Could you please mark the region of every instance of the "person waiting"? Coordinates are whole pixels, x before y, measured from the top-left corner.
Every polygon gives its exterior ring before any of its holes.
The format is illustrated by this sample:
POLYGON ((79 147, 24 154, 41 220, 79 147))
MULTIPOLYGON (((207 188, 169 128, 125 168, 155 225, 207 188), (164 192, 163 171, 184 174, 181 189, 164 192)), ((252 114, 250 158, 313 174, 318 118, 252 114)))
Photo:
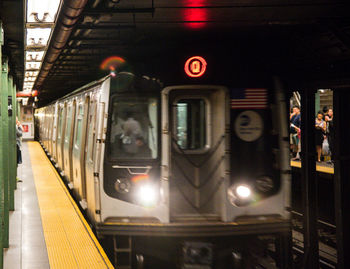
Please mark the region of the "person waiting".
POLYGON ((326 131, 326 123, 323 119, 324 114, 320 111, 319 111, 315 120, 315 137, 317 156, 317 162, 321 162, 322 145, 323 143, 324 138, 324 134, 326 131))

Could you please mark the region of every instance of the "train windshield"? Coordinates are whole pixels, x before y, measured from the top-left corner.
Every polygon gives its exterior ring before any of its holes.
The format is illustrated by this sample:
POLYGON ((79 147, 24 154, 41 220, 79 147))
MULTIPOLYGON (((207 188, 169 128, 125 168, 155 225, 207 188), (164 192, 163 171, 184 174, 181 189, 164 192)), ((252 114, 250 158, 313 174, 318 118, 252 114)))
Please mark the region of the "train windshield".
POLYGON ((158 102, 157 98, 151 97, 117 97, 112 98, 111 118, 110 119, 109 154, 112 159, 156 159, 158 152, 158 139, 157 135, 158 131, 158 116, 157 112, 158 108, 158 102))

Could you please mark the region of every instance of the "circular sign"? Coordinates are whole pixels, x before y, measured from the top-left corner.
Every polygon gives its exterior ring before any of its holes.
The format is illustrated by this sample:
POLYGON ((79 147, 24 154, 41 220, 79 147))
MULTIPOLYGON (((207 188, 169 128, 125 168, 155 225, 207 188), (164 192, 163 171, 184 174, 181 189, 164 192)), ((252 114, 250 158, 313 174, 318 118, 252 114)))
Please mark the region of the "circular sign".
POLYGON ((184 69, 187 75, 191 77, 198 77, 202 76, 205 72, 207 63, 206 63, 205 59, 199 56, 195 56, 190 58, 186 61, 184 69))
POLYGON ((263 129, 263 121, 260 115, 257 113, 253 111, 249 110, 250 111, 245 111, 239 114, 236 119, 235 122, 234 126, 236 134, 240 139, 247 142, 251 142, 257 140, 262 135, 263 129))

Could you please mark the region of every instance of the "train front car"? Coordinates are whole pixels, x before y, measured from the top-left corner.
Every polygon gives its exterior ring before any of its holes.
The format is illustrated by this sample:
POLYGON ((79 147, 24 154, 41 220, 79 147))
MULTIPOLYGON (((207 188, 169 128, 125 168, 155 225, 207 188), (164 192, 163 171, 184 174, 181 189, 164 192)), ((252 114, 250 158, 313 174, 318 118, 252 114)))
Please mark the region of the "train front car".
MULTIPOLYGON (((126 73, 111 81, 108 123, 104 161, 103 190, 101 194, 101 221, 97 226, 97 234, 102 235, 113 235, 115 266, 126 266, 138 268, 247 268, 271 262, 266 258, 267 246, 271 242, 284 244, 276 247, 284 258, 288 255, 288 242, 290 231, 288 208, 290 186, 288 156, 288 140, 285 104, 282 91, 265 88, 239 89, 225 86, 193 85, 169 86, 161 90, 160 85, 152 80, 140 79, 126 73)), ((282 268, 288 266, 282 262, 277 265, 282 268)))
POLYGON ((167 222, 168 211, 160 192, 161 188, 160 171, 160 138, 159 134, 160 110, 160 84, 148 78, 139 78, 130 73, 118 73, 116 78, 112 78, 110 84, 110 90, 107 131, 103 169, 103 183, 101 195, 101 207, 100 216, 104 224, 109 224, 167 222))

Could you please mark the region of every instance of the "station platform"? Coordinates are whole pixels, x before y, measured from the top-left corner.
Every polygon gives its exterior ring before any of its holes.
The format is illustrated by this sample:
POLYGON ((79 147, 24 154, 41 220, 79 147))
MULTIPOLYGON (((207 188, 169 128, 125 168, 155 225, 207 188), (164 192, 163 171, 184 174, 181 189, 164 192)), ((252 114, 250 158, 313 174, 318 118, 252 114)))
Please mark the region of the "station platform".
POLYGON ((33 268, 113 268, 108 258, 62 181, 38 142, 24 142, 22 148, 23 163, 19 165, 17 188, 15 192, 15 211, 10 212, 10 247, 4 251, 4 268, 14 269, 33 268))
MULTIPOLYGON (((321 162, 316 164, 316 171, 320 173, 329 174, 334 174, 334 166, 333 164, 329 164, 325 162, 321 162)), ((300 169, 301 167, 301 161, 291 161, 290 163, 292 168, 295 168, 300 169)))

